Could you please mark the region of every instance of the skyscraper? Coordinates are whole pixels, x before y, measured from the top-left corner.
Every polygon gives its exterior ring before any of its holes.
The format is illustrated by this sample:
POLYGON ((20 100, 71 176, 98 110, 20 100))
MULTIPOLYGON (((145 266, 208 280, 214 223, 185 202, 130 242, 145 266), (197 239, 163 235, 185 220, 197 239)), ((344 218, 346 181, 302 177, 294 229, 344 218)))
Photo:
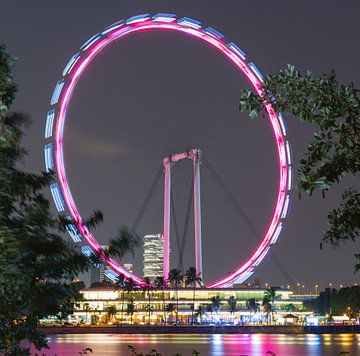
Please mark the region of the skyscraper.
MULTIPOLYGON (((110 281, 112 281, 105 275, 105 271, 110 268, 109 266, 103 263, 99 267, 91 266, 90 271, 90 284, 97 282, 110 281)), ((107 250, 109 246, 105 245, 100 246, 103 250, 107 250)))
POLYGON ((144 270, 143 268, 144 277, 148 277, 152 280, 158 277, 163 275, 164 248, 164 239, 162 234, 150 234, 144 236, 144 252, 143 256, 144 262, 144 270))

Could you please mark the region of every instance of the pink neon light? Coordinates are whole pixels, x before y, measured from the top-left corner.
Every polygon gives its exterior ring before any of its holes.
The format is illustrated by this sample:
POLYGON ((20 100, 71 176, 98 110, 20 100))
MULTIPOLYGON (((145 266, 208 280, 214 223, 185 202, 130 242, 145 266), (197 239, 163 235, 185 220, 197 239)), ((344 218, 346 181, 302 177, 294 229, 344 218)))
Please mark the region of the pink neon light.
MULTIPOLYGON (((77 82, 93 58, 111 43, 135 32, 151 30, 168 30, 181 32, 203 40, 229 58, 231 62, 243 72, 259 96, 262 97, 262 86, 260 81, 252 70, 238 54, 226 46, 222 39, 217 39, 203 32, 201 28, 197 29, 190 27, 185 27, 175 22, 161 21, 157 20, 148 20, 123 26, 107 33, 103 38, 96 41, 84 52, 80 53, 79 59, 72 69, 59 101, 59 114, 57 118, 56 135, 56 166, 60 184, 67 206, 77 226, 93 250, 99 253, 110 266, 117 272, 123 274, 128 278, 132 278, 139 285, 145 284, 140 277, 128 272, 125 268, 105 256, 100 246, 86 227, 73 199, 66 177, 63 153, 63 130, 67 111, 71 98, 72 93, 76 86, 77 82)), ((230 275, 209 285, 208 287, 227 287, 235 281, 244 277, 252 272, 257 261, 263 258, 267 252, 272 238, 280 221, 285 201, 288 178, 288 164, 286 154, 285 141, 278 116, 270 104, 264 104, 270 120, 277 148, 279 167, 278 195, 276 201, 273 214, 263 239, 248 260, 234 272, 230 275)))

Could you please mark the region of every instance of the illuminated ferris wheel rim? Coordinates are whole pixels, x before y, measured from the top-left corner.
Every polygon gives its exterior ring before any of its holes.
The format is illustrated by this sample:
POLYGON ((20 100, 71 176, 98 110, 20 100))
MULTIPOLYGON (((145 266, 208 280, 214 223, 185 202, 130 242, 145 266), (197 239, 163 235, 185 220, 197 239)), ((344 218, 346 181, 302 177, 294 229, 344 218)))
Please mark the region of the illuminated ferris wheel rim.
MULTIPOLYGON (((67 209, 71 216, 66 227, 74 242, 83 244, 82 252, 89 257, 94 252, 99 254, 112 269, 107 271, 108 277, 114 280, 119 274, 123 274, 126 278, 131 278, 139 285, 146 284, 141 278, 130 272, 110 258, 106 257, 98 243, 85 225, 72 197, 66 174, 63 153, 63 131, 68 107, 73 92, 80 77, 94 57, 98 54, 108 45, 128 35, 147 30, 167 30, 181 32, 200 39, 214 47, 227 57, 248 79, 259 96, 262 96, 262 88, 263 76, 257 67, 252 63, 247 63, 245 53, 232 42, 228 42, 220 32, 210 27, 205 27, 198 21, 184 17, 178 20, 174 14, 161 13, 153 16, 149 14, 134 16, 126 20, 122 20, 111 25, 95 35, 82 45, 79 52, 73 55, 63 70, 63 75, 56 85, 50 103, 52 107, 47 115, 45 131, 45 137, 49 142, 44 146, 46 171, 54 170, 57 174, 57 181, 50 186, 52 196, 58 211, 64 213, 67 209)), ((265 107, 272 126, 278 155, 279 171, 278 192, 273 213, 263 238, 246 262, 240 266, 231 274, 209 285, 209 288, 228 287, 234 283, 241 283, 250 277, 278 238, 289 207, 289 192, 291 188, 291 160, 289 144, 286 138, 286 130, 281 114, 277 114, 270 104, 266 103, 265 107)))

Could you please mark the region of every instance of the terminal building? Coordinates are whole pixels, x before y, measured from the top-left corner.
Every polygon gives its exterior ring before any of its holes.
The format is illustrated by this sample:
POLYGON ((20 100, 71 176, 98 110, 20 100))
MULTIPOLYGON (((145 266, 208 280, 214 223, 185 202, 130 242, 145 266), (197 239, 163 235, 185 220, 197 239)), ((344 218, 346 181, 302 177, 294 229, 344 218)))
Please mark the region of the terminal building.
POLYGON ((312 314, 304 308, 303 302, 299 297, 295 298, 291 290, 283 288, 277 290, 277 297, 272 304, 271 312, 263 307, 263 302, 266 290, 265 288, 227 288, 215 289, 199 288, 195 289, 195 296, 192 288, 166 289, 151 290, 138 288, 130 291, 115 290, 112 286, 98 288, 90 288, 82 290, 83 299, 79 304, 74 314, 77 320, 84 323, 101 324, 109 323, 127 325, 155 325, 172 324, 177 320, 179 324, 190 324, 192 316, 195 323, 200 324, 233 324, 237 325, 270 323, 284 324, 301 323, 312 314), (116 313, 109 313, 116 308, 116 313))
POLYGON ((150 280, 154 280, 158 277, 163 276, 164 246, 164 239, 162 234, 149 234, 144 236, 143 270, 144 278, 149 278, 150 280))

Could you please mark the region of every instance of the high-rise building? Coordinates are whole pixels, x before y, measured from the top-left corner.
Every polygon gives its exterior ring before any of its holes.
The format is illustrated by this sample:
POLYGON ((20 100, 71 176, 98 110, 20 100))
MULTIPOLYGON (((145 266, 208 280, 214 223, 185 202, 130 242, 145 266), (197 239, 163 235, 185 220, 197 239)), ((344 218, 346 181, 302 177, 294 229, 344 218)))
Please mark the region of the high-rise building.
POLYGON ((124 263, 124 265, 123 265, 125 269, 131 273, 133 273, 133 264, 131 263, 124 263))
MULTIPOLYGON (((97 282, 110 281, 112 280, 108 278, 105 273, 106 269, 107 270, 111 268, 107 265, 103 263, 99 267, 93 266, 90 269, 90 284, 97 282)), ((105 245, 100 246, 103 250, 107 250, 109 246, 105 245)))
POLYGON ((143 258, 144 270, 143 268, 144 277, 147 277, 151 279, 155 279, 155 278, 163 275, 164 250, 164 239, 162 234, 150 234, 144 236, 144 251, 143 258))

